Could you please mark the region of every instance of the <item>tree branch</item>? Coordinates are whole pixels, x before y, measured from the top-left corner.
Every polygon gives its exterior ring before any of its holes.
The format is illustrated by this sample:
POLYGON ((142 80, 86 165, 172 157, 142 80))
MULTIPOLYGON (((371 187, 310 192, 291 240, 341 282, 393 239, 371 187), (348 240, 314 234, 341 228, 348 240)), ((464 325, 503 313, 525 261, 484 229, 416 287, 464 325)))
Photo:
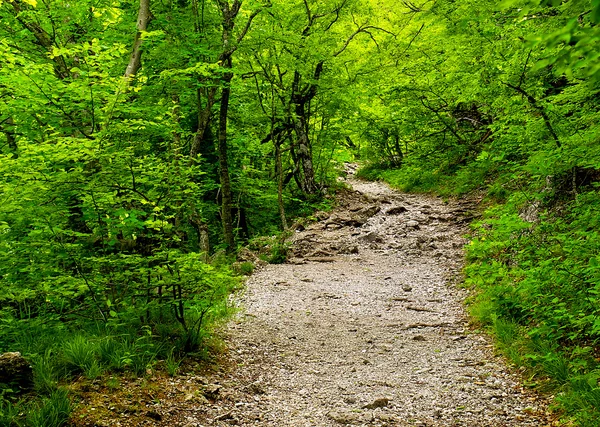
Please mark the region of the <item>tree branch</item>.
POLYGON ((543 107, 539 105, 538 101, 531 95, 519 86, 515 86, 507 82, 503 82, 506 86, 516 91, 521 94, 527 99, 531 106, 539 112, 543 119, 545 124, 556 144, 558 148, 562 147, 560 140, 553 127, 548 116, 543 107))
POLYGON ((370 34, 368 30, 376 30, 384 32, 391 35, 396 36, 395 34, 389 31, 379 27, 369 25, 365 25, 359 27, 355 32, 351 34, 345 42, 343 46, 338 51, 333 54, 334 58, 338 56, 346 50, 349 45, 356 36, 361 33, 366 33, 370 34))
MULTIPOLYGON (((237 44, 239 44, 243 39, 246 35, 249 30, 252 23, 252 22, 255 18, 262 10, 263 9, 258 9, 252 13, 248 19, 244 28, 240 34, 237 39, 237 44)), ((236 47, 233 49, 237 49, 237 45, 236 47)))
POLYGON ((127 78, 134 76, 138 72, 141 67, 141 58, 142 52, 141 48, 142 44, 142 35, 147 29, 148 25, 153 18, 150 9, 150 0, 140 0, 139 12, 136 26, 137 30, 131 55, 124 76, 127 78))

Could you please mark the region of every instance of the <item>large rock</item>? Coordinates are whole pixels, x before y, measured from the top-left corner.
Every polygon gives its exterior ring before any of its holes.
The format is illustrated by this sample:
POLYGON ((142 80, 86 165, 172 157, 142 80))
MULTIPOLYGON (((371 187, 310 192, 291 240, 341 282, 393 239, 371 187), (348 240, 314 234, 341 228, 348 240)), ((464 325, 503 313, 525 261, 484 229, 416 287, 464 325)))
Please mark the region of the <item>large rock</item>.
POLYGON ((408 210, 406 207, 402 206, 398 206, 388 209, 386 212, 387 215, 396 215, 407 212, 408 210))
POLYGON ((10 352, 8 353, 0 354, 0 383, 1 383, 23 390, 27 390, 33 388, 33 371, 31 366, 27 360, 18 352, 10 352))

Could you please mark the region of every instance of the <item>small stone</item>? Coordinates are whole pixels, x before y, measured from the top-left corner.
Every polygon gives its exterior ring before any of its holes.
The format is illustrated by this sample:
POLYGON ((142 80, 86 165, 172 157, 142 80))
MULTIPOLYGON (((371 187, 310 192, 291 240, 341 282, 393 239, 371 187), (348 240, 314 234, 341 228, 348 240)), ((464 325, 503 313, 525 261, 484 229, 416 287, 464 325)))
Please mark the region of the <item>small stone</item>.
POLYGON ((388 406, 389 402, 389 398, 379 398, 377 399, 371 403, 364 406, 363 405, 363 409, 371 409, 382 408, 388 406))
POLYGON ((218 421, 230 420, 234 418, 231 412, 227 412, 229 413, 226 413, 216 417, 215 420, 218 421))
POLYGON ((409 210, 403 206, 396 206, 398 207, 393 207, 387 210, 386 213, 388 215, 395 215, 407 212, 409 210))
POLYGON ((218 398, 220 391, 220 386, 218 385, 213 384, 205 387, 202 393, 205 397, 212 400, 216 400, 218 398))
POLYGON ((403 291, 407 292, 411 292, 413 288, 411 288, 413 287, 407 284, 403 284, 402 287, 403 291))
POLYGON ((420 335, 417 335, 413 337, 413 340, 416 341, 426 341, 426 338, 424 336, 420 335))
POLYGON ((148 411, 146 414, 146 416, 156 421, 162 421, 162 415, 155 411, 148 411))
POLYGON ((378 240, 379 238, 379 234, 373 231, 361 237, 362 240, 369 242, 374 242, 378 240))
POLYGON ((368 218, 369 218, 377 214, 381 209, 379 206, 370 206, 372 207, 365 208, 360 210, 359 213, 360 215, 365 216, 368 218))
POLYGON ((411 220, 406 223, 406 226, 409 228, 413 228, 418 229, 419 227, 419 222, 415 221, 416 220, 411 220))

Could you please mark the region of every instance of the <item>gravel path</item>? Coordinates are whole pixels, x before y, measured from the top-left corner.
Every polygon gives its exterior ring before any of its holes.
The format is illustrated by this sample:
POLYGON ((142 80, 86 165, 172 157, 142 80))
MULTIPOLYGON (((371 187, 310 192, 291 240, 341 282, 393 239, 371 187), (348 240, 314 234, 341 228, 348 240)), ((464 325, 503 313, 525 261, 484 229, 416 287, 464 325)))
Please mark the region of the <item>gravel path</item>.
POLYGON ((250 278, 242 302, 242 315, 229 327, 230 357, 237 366, 219 380, 220 398, 195 421, 190 417, 187 426, 264 426, 323 427, 345 425, 371 426, 547 426, 543 418, 545 403, 519 386, 517 377, 509 373, 500 358, 494 356, 488 339, 469 330, 462 303, 467 293, 454 285, 462 266, 462 249, 470 207, 467 202, 448 202, 426 196, 397 194, 381 183, 368 183, 348 179, 354 191, 347 191, 335 212, 318 214, 319 221, 295 233, 292 258, 287 264, 266 266, 250 278))

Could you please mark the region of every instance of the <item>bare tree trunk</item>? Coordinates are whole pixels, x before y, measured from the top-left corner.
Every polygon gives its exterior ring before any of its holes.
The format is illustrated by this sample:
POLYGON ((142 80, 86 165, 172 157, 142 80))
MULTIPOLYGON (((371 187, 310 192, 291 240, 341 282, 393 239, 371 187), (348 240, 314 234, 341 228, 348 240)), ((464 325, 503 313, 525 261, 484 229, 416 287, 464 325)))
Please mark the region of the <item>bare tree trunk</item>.
POLYGON ((273 139, 273 142, 275 147, 276 167, 276 171, 278 186, 278 202, 279 212, 281 220, 282 229, 285 231, 288 227, 286 216, 284 203, 283 198, 283 181, 284 179, 283 174, 283 170, 281 150, 281 141, 273 139))
POLYGON ((206 104, 203 108, 201 105, 201 93, 199 89, 198 94, 198 127, 191 144, 190 153, 190 162, 193 162, 200 152, 201 145, 210 124, 212 117, 212 109, 215 103, 217 88, 212 88, 208 90, 206 104))
MULTIPOLYGON (((219 158, 219 170, 222 198, 221 215, 225 242, 227 246, 227 252, 232 252, 235 248, 235 241, 233 231, 233 219, 232 215, 233 199, 228 164, 227 124, 229 103, 231 90, 230 85, 233 76, 231 72, 227 72, 223 78, 224 86, 221 93, 221 97, 219 121, 218 148, 219 158)), ((226 68, 231 68, 232 62, 230 57, 223 66, 226 68)))
POLYGON ((232 56, 237 48, 235 43, 239 44, 249 30, 253 20, 259 13, 260 9, 253 12, 249 17, 245 26, 236 40, 232 40, 235 21, 242 4, 242 0, 236 0, 230 5, 228 0, 216 0, 222 12, 222 46, 223 50, 220 59, 225 72, 221 80, 223 85, 221 92, 219 123, 218 146, 222 202, 221 213, 224 237, 228 252, 233 252, 235 248, 235 240, 233 232, 233 218, 232 214, 233 200, 228 164, 228 152, 227 131, 228 111, 231 92, 230 84, 233 78, 232 67, 232 56))
POLYGON ((324 61, 321 61, 316 65, 312 83, 301 89, 300 86, 301 76, 298 71, 295 72, 291 99, 294 109, 295 116, 294 121, 294 128, 297 139, 297 152, 296 152, 298 164, 297 169, 302 171, 302 177, 299 178, 301 190, 306 194, 310 195, 318 193, 319 189, 316 183, 313 165, 312 152, 309 134, 309 124, 310 118, 309 114, 306 110, 306 106, 317 94, 317 83, 323 70, 324 61))
POLYGON ((208 263, 209 259, 210 251, 210 243, 209 238, 208 227, 206 223, 202 222, 199 227, 199 245, 202 256, 203 263, 208 263))
POLYGON ((148 25, 152 19, 152 15, 150 11, 150 0, 140 0, 139 11, 137 21, 137 32, 134 41, 134 43, 130 59, 125 72, 125 77, 128 78, 135 76, 141 67, 142 45, 142 35, 147 29, 148 25))
POLYGON ((303 174, 301 180, 301 190, 306 194, 315 194, 318 190, 315 179, 312 157, 312 153, 310 141, 307 128, 308 124, 308 120, 305 116, 305 109, 303 104, 301 104, 296 106, 296 113, 295 130, 297 138, 297 155, 303 174))

